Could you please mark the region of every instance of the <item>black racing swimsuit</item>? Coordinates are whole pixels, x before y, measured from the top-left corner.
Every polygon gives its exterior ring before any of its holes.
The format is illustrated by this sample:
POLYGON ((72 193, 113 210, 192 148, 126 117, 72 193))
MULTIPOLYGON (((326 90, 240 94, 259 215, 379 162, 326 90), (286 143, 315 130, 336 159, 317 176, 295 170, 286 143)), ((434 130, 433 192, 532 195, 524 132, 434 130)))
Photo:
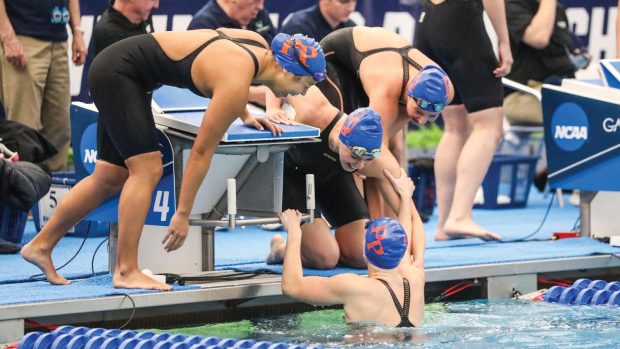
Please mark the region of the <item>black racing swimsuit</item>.
POLYGON ((498 65, 498 61, 493 50, 493 46, 486 31, 483 19, 483 4, 481 0, 449 0, 438 4, 428 1, 424 4, 423 20, 419 22, 416 28, 415 47, 435 62, 441 65, 449 76, 455 88, 455 94, 452 105, 464 104, 466 110, 471 113, 490 108, 502 107, 503 103, 503 90, 501 79, 494 76, 493 71, 498 65))
POLYGON ((395 327, 415 327, 411 322, 408 317, 410 305, 410 286, 408 280, 405 278, 403 278, 404 290, 404 305, 401 305, 398 299, 393 290, 385 280, 379 279, 378 280, 383 283, 388 290, 399 313, 401 320, 399 324, 395 327))
POLYGON ((321 213, 332 226, 336 228, 356 220, 369 218, 368 210, 363 198, 356 186, 352 174, 342 169, 338 154, 329 148, 329 135, 335 125, 342 116, 342 111, 338 113, 326 128, 320 134, 321 142, 300 144, 293 146, 285 153, 284 162, 283 198, 282 205, 283 209, 291 208, 306 212, 305 174, 314 174, 315 178, 317 209, 314 217, 321 217, 321 213))
POLYGON ((244 44, 265 48, 261 43, 253 40, 232 38, 218 31, 218 35, 205 42, 185 57, 177 61, 168 57, 152 34, 139 35, 122 40, 103 50, 94 60, 89 71, 89 91, 99 112, 98 131, 98 158, 116 165, 125 167, 125 160, 132 156, 159 150, 157 135, 151 108, 151 91, 164 84, 189 89, 197 95, 204 95, 195 87, 191 74, 191 67, 197 56, 209 45, 218 40, 227 40, 232 41, 247 52, 253 61, 256 75, 259 68, 258 59, 244 44))
MULTIPOLYGON (((409 80, 409 64, 418 70, 422 69, 421 65, 407 55, 413 48, 412 44, 399 48, 391 47, 383 47, 361 52, 355 46, 353 35, 353 27, 336 30, 329 34, 320 42, 325 53, 327 62, 327 74, 331 82, 326 80, 317 85, 330 102, 348 114, 356 108, 368 106, 369 101, 359 76, 359 69, 362 62, 367 57, 380 52, 392 51, 401 55, 403 66, 403 74, 402 91, 404 91, 409 80), (347 92, 346 96, 342 92, 347 92)), ((399 102, 404 105, 404 100, 399 102)))

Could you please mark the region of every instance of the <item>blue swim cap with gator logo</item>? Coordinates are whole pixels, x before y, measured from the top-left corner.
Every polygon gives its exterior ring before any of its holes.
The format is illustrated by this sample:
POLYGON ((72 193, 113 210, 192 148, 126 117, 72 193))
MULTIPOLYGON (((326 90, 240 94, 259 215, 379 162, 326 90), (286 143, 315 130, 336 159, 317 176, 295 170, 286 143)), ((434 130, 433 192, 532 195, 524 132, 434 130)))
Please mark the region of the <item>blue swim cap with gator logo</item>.
POLYGON ((285 33, 279 33, 273 39, 271 43, 271 49, 278 64, 287 71, 296 75, 307 76, 312 76, 317 82, 326 79, 326 63, 324 54, 322 49, 318 42, 311 38, 301 34, 289 35, 285 33))
POLYGON ((347 147, 363 147, 369 152, 381 149, 383 132, 381 117, 374 109, 368 107, 366 108, 359 108, 350 113, 345 119, 339 134, 339 138, 347 147))
POLYGON ((420 71, 417 76, 412 79, 407 85, 407 95, 415 99, 420 99, 425 101, 417 104, 424 110, 433 113, 441 111, 448 102, 449 86, 449 78, 445 72, 439 67, 435 65, 426 65, 420 71))
POLYGON ((369 221, 366 226, 364 253, 369 263, 378 268, 385 269, 393 269, 397 267, 405 254, 408 246, 408 239, 403 227, 396 219, 388 217, 381 217, 376 219, 369 221))

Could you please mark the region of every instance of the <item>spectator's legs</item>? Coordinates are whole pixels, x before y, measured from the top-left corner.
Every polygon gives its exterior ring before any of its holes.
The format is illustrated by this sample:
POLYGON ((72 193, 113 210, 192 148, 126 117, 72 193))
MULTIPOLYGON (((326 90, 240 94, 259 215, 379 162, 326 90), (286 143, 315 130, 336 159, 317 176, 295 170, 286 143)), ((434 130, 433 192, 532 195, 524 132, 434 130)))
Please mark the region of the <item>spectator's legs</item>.
POLYGON ((502 134, 503 118, 503 108, 497 107, 483 110, 469 114, 467 118, 470 125, 471 132, 464 145, 456 163, 456 180, 450 212, 444 226, 444 233, 451 238, 460 237, 476 237, 488 240, 500 239, 499 235, 487 231, 473 221, 472 212, 474 198, 486 174, 502 134))
POLYGON ((444 124, 444 133, 437 148, 434 165, 437 196, 438 218, 437 229, 435 233, 435 240, 444 240, 449 239, 445 232, 444 227, 450 213, 452 205, 457 176, 457 163, 462 150, 470 133, 467 113, 463 105, 458 105, 454 106, 447 106, 442 113, 444 124))
POLYGON ((53 171, 64 170, 66 166, 68 149, 70 144, 71 135, 70 124, 70 87, 69 70, 67 50, 67 43, 54 43, 51 47, 51 53, 52 57, 49 71, 44 90, 41 111, 42 134, 57 148, 58 152, 55 156, 44 162, 53 171))
POLYGON ((38 40, 30 37, 17 35, 17 38, 23 46, 27 56, 28 62, 25 70, 20 70, 16 68, 6 60, 2 46, 0 44, 0 73, 2 90, 0 94, 0 98, 3 104, 7 119, 16 121, 38 131, 43 128, 40 118, 43 92, 47 78, 51 57, 51 43, 38 40))
POLYGON ((66 284, 70 282, 57 273, 51 259, 51 254, 54 247, 66 232, 109 197, 119 191, 123 186, 128 174, 125 168, 104 162, 98 160, 93 174, 80 181, 75 187, 71 189, 57 208, 51 218, 36 237, 21 249, 22 257, 40 268, 50 283, 55 284, 66 284))

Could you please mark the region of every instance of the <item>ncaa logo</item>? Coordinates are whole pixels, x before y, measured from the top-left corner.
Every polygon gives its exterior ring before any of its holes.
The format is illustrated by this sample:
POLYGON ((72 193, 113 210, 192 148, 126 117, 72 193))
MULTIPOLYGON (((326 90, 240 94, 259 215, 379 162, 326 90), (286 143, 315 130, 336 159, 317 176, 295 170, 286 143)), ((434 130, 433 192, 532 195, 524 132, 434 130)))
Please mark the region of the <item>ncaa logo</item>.
POLYGON ((565 103, 559 106, 553 114, 551 124, 551 130, 555 143, 562 149, 566 151, 575 151, 584 145, 588 138, 588 128, 589 126, 587 116, 585 112, 581 107, 574 103, 565 103))
POLYGON ((92 123, 83 132, 80 144, 80 158, 84 167, 89 174, 92 174, 94 171, 95 165, 97 158, 97 123, 92 123))

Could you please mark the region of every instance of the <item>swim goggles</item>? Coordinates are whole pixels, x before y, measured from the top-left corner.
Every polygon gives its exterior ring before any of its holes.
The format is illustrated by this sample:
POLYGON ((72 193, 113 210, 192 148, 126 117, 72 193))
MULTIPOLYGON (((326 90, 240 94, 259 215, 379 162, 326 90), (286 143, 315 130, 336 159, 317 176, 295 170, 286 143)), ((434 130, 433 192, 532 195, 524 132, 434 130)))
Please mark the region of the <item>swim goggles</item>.
POLYGON ((447 103, 432 103, 422 98, 415 97, 411 97, 416 101, 417 106, 426 111, 431 112, 438 113, 442 111, 445 107, 447 103))
POLYGON ((357 157, 360 158, 367 160, 371 160, 375 159, 379 157, 381 153, 381 149, 373 149, 369 152, 365 147, 357 146, 352 146, 351 148, 350 146, 351 153, 357 157))

